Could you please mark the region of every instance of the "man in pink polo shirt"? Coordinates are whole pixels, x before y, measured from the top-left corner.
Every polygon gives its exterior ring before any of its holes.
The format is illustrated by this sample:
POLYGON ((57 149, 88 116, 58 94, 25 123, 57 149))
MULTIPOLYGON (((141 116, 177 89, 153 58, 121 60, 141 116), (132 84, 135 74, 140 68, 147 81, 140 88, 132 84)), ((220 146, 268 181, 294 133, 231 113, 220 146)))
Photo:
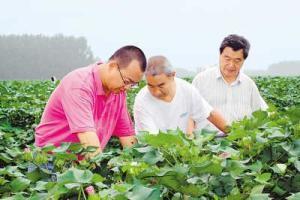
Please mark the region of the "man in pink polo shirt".
POLYGON ((74 70, 65 76, 50 97, 43 113, 40 124, 36 127, 35 142, 37 146, 41 147, 47 144, 51 144, 58 146, 63 142, 69 142, 80 143, 85 147, 90 146, 94 146, 98 147, 97 151, 87 156, 88 158, 94 156, 102 151, 105 147, 111 136, 118 136, 122 146, 132 146, 135 142, 135 134, 130 116, 127 110, 126 99, 126 90, 138 83, 142 79, 146 66, 146 59, 142 50, 134 46, 125 46, 116 51, 109 59, 107 63, 98 63, 74 70))

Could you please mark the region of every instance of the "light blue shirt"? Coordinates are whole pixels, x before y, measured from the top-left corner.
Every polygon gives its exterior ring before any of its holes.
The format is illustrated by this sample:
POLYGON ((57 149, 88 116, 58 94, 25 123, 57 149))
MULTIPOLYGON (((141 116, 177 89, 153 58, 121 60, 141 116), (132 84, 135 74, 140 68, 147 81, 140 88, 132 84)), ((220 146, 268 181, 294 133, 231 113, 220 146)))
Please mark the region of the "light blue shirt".
POLYGON ((205 100, 216 110, 223 116, 228 123, 238 120, 240 120, 246 116, 250 116, 252 112, 260 109, 265 110, 269 107, 267 105, 261 96, 256 85, 254 81, 242 72, 240 72, 237 78, 233 83, 229 84, 225 81, 220 71, 219 67, 213 67, 215 68, 210 68, 205 71, 199 73, 194 79, 192 83, 198 90, 205 100))

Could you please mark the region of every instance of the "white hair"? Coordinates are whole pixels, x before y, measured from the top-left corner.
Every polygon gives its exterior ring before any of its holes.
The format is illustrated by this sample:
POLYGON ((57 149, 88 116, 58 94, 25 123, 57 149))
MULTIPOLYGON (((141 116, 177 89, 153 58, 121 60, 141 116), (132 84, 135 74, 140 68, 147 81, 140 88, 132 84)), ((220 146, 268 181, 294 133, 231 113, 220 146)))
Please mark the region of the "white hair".
POLYGON ((145 73, 146 77, 148 75, 154 76, 162 74, 162 73, 168 76, 172 75, 174 72, 173 68, 169 61, 166 57, 162 56, 153 56, 148 59, 148 62, 145 73))

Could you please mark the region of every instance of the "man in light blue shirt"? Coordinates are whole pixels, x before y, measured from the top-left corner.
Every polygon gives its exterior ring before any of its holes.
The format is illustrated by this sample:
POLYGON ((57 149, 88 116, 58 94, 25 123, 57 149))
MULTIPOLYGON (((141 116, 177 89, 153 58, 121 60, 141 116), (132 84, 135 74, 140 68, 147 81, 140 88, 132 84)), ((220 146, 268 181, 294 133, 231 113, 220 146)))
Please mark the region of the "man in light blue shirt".
MULTIPOLYGON (((192 83, 198 90, 205 100, 215 109, 220 112, 225 119, 229 124, 235 121, 240 120, 246 116, 250 116, 254 111, 262 109, 262 110, 266 110, 268 106, 262 98, 254 81, 241 71, 244 62, 248 56, 250 45, 248 41, 244 37, 237 35, 230 35, 225 37, 221 44, 220 49, 219 67, 211 68, 199 73, 194 79, 192 83)), ((203 122, 199 127, 206 126, 203 122)))

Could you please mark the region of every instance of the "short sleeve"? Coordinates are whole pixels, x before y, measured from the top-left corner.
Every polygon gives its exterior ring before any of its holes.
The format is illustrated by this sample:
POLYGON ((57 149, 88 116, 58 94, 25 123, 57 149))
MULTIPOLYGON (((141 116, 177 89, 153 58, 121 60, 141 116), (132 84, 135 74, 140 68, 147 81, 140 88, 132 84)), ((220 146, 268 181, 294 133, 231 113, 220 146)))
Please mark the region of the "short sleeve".
POLYGON ((253 112, 257 110, 267 110, 268 108, 268 106, 260 94, 258 89, 255 83, 253 81, 253 85, 252 88, 253 88, 251 96, 251 108, 253 112))
POLYGON ((151 133, 155 133, 155 134, 159 132, 159 130, 151 116, 151 115, 147 110, 145 106, 145 104, 143 104, 142 99, 138 97, 138 94, 136 98, 135 97, 134 109, 133 107, 134 114, 135 128, 137 133, 140 131, 147 131, 151 133))
POLYGON ((69 89, 62 94, 61 101, 62 106, 63 110, 68 122, 71 133, 75 133, 91 131, 96 132, 95 126, 93 118, 93 99, 92 94, 82 89, 76 88, 71 88, 73 89, 69 89))
POLYGON ((209 117, 210 113, 213 109, 209 104, 193 86, 191 91, 192 93, 192 103, 191 114, 191 118, 197 123, 201 123, 201 122, 206 120, 209 117))

